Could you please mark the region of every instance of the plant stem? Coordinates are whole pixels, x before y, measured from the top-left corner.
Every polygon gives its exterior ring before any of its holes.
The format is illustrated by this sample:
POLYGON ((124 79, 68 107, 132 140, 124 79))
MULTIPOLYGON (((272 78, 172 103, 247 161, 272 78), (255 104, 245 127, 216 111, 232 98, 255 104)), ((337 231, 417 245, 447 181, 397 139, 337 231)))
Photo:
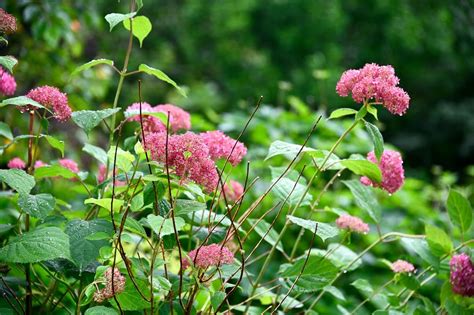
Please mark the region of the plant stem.
MULTIPOLYGON (((32 109, 29 113, 29 133, 30 137, 28 143, 28 153, 27 172, 31 175, 33 168, 33 146, 34 112, 32 109)), ((25 275, 27 284, 26 291, 26 314, 28 315, 32 314, 32 294, 31 271, 31 264, 25 264, 25 275)), ((28 232, 30 228, 30 219, 29 214, 25 213, 25 231, 28 232)))

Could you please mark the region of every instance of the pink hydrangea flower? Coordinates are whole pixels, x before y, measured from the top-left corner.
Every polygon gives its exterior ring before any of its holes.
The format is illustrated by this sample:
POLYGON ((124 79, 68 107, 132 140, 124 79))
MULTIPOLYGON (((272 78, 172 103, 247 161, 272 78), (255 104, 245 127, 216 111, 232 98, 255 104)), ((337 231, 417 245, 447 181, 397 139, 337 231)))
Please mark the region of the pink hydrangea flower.
POLYGON ((453 292, 460 295, 470 297, 474 296, 474 266, 470 258, 467 254, 463 253, 461 254, 453 256, 450 261, 450 280, 452 287, 453 292))
POLYGON ((415 272, 415 267, 410 263, 406 261, 402 260, 399 259, 391 264, 391 268, 393 272, 398 273, 412 273, 414 270, 415 272))
POLYGON ((47 164, 40 160, 37 160, 34 165, 35 170, 36 169, 44 166, 47 166, 47 164))
POLYGON ((114 268, 112 272, 112 268, 108 268, 105 272, 104 277, 105 275, 105 288, 99 290, 94 293, 94 300, 99 303, 103 302, 106 299, 112 298, 116 294, 123 292, 125 288, 125 283, 126 279, 120 272, 118 268, 114 268))
POLYGON ((339 95, 344 97, 352 93, 352 98, 358 103, 371 100, 381 103, 393 114, 402 115, 406 112, 409 106, 410 97, 402 88, 398 87, 399 79, 396 75, 392 66, 381 66, 373 63, 367 64, 362 68, 357 70, 351 69, 344 72, 336 86, 336 91, 339 95))
MULTIPOLYGON (((157 112, 156 108, 153 107, 149 104, 145 102, 142 102, 142 114, 143 128, 145 133, 158 132, 166 131, 166 126, 161 122, 159 118, 146 114, 146 112, 157 112)), ((140 103, 134 103, 130 106, 129 106, 125 112, 126 116, 130 116, 127 120, 140 122, 140 103)))
MULTIPOLYGON (((52 109, 55 118, 60 121, 64 121, 68 120, 71 116, 72 111, 68 104, 67 94, 60 92, 59 88, 48 86, 42 86, 37 88, 30 90, 26 96, 30 98, 39 103, 47 108, 52 109)), ((26 109, 29 110, 36 108, 32 106, 26 109)))
POLYGON ((70 170, 75 173, 77 173, 79 172, 79 168, 77 163, 74 161, 70 159, 60 159, 58 162, 61 166, 70 170))
POLYGON ((184 258, 182 266, 183 270, 188 268, 191 265, 197 266, 197 267, 205 269, 211 266, 215 266, 218 267, 224 264, 232 264, 234 260, 234 256, 232 252, 225 246, 217 244, 213 244, 205 246, 201 246, 189 252, 189 258, 184 258))
POLYGON ((222 131, 217 130, 215 131, 210 131, 199 134, 209 149, 210 157, 215 160, 220 159, 228 159, 230 163, 234 166, 241 162, 242 158, 246 155, 247 149, 243 143, 229 137, 225 135, 222 131))
POLYGON ((403 161, 401 157, 400 153, 390 150, 385 150, 381 158, 380 163, 378 163, 373 151, 367 154, 367 159, 370 161, 378 165, 381 171, 382 175, 382 183, 375 183, 365 176, 361 178, 361 183, 368 186, 380 187, 388 192, 392 194, 398 190, 403 186, 404 182, 404 176, 403 161))
POLYGON ((17 29, 16 18, 12 15, 8 13, 0 7, 0 33, 4 33, 9 34, 16 32, 17 29))
MULTIPOLYGON (((213 191, 217 186, 219 179, 215 164, 209 157, 209 150, 201 138, 201 137, 191 132, 180 135, 170 135, 168 138, 168 164, 172 171, 185 180, 189 179, 204 186, 208 192, 213 191)), ((166 132, 161 133, 154 133, 150 134, 145 137, 146 143, 145 147, 150 150, 152 159, 166 164, 166 132)))
POLYGON ((17 157, 16 157, 12 159, 7 163, 8 168, 13 169, 25 169, 26 167, 26 163, 21 159, 17 157))
POLYGON ((0 93, 1 93, 7 96, 10 96, 14 94, 16 90, 17 85, 15 80, 13 76, 9 73, 2 67, 0 67, 0 93))
POLYGON ((238 200, 242 196, 244 192, 244 188, 239 182, 232 180, 231 179, 229 183, 224 184, 224 193, 227 201, 230 202, 234 202, 238 200))
POLYGON ((169 113, 169 122, 170 128, 172 132, 176 132, 180 130, 190 130, 191 126, 190 114, 182 109, 174 105, 168 104, 163 104, 153 107, 157 112, 161 112, 167 114, 169 113))
POLYGON ((336 221, 336 225, 341 229, 346 229, 355 232, 359 233, 363 233, 365 234, 369 232, 369 225, 362 221, 360 218, 345 214, 342 214, 336 221))

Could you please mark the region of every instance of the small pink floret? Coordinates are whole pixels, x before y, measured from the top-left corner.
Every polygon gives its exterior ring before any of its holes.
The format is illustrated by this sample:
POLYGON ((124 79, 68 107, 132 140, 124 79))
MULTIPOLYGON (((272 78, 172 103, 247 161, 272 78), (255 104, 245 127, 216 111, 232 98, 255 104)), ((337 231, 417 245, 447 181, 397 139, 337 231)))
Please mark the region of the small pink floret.
POLYGON ((70 159, 60 159, 58 162, 61 166, 70 170, 75 173, 77 173, 79 172, 79 168, 77 163, 74 161, 70 159))
POLYGON ((361 233, 365 234, 369 232, 369 225, 364 222, 359 218, 351 215, 343 214, 336 221, 336 225, 341 229, 346 229, 354 232, 361 233))
POLYGON ((26 165, 26 163, 21 159, 17 157, 16 157, 12 159, 7 163, 8 168, 13 169, 25 169, 26 165))
POLYGON ((224 264, 232 264, 234 260, 234 256, 232 252, 225 246, 217 244, 213 244, 205 246, 201 246, 189 252, 189 258, 184 258, 182 266, 183 270, 188 268, 191 265, 197 266, 197 267, 205 269, 211 266, 215 266, 218 267, 224 264))
POLYGON ((393 272, 398 273, 411 273, 415 271, 415 267, 410 263, 406 261, 402 260, 399 259, 391 264, 391 268, 393 272))
POLYGON ((361 178, 361 183, 365 185, 370 186, 379 187, 385 190, 389 193, 392 194, 399 190, 403 186, 404 182, 404 174, 403 161, 401 157, 400 153, 390 150, 385 150, 382 155, 380 162, 379 164, 373 151, 367 154, 367 159, 370 161, 378 165, 381 171, 382 175, 382 183, 375 183, 365 176, 361 178))

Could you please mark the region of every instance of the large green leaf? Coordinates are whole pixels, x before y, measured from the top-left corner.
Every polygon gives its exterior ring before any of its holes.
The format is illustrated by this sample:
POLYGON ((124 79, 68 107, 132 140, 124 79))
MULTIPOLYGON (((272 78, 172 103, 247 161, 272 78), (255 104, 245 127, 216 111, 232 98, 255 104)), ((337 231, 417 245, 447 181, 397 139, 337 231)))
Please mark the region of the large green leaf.
POLYGON ((109 109, 99 110, 95 111, 89 110, 76 111, 72 113, 72 120, 81 128, 87 133, 98 125, 104 119, 108 117, 117 113, 121 108, 116 108, 114 109, 109 109))
POLYGON ((441 256, 447 254, 448 254, 452 251, 453 245, 451 240, 444 230, 439 228, 432 225, 426 225, 425 228, 426 238, 429 246, 433 254, 437 256, 441 256))
POLYGON ((74 75, 85 70, 100 64, 104 64, 108 65, 113 66, 114 62, 112 60, 108 59, 94 59, 78 67, 73 71, 71 75, 74 75))
POLYGON ((288 178, 281 178, 274 187, 272 191, 278 199, 282 201, 287 199, 287 203, 291 206, 297 205, 300 201, 302 199, 300 206, 310 205, 313 198, 309 192, 305 194, 306 186, 298 182, 292 180, 288 178))
POLYGON ((116 148, 115 146, 111 146, 110 150, 109 150, 107 155, 110 162, 112 165, 115 162, 117 168, 124 171, 125 172, 127 172, 131 170, 133 166, 133 162, 135 161, 135 156, 129 152, 125 151, 120 148, 117 149, 117 154, 115 157, 115 152, 116 148))
POLYGON ((13 68, 18 62, 19 61, 15 58, 11 56, 0 56, 0 65, 7 69, 11 73, 13 73, 13 68))
MULTIPOLYGON (((149 224, 155 233, 161 237, 168 235, 171 235, 175 233, 172 218, 163 219, 165 218, 151 214, 147 216, 147 220, 149 224)), ((183 218, 179 217, 175 217, 176 232, 182 230, 186 223, 183 218)))
MULTIPOLYGON (((260 222, 256 224, 254 231, 262 238, 265 236, 264 240, 274 247, 276 243, 276 249, 283 253, 284 253, 284 251, 281 240, 277 242, 278 238, 278 234, 273 228, 270 224, 263 220, 260 221, 260 222), (267 233, 265 232, 270 231, 267 233), (264 235, 267 234, 266 236, 264 235)), ((253 226, 258 221, 255 219, 247 219, 248 223, 253 226)))
POLYGON ((318 226, 316 235, 318 236, 324 241, 329 238, 331 238, 338 235, 339 234, 339 230, 331 225, 326 223, 318 222, 312 220, 308 220, 289 215, 286 217, 293 223, 313 232, 314 233, 316 227, 316 223, 318 226))
POLYGON ((175 81, 174 81, 167 75, 162 71, 158 69, 149 66, 145 64, 140 64, 139 68, 137 69, 140 71, 148 74, 154 76, 160 80, 161 80, 170 84, 176 88, 180 94, 186 97, 186 94, 184 90, 177 85, 175 81))
POLYGON ((367 160, 342 160, 340 163, 345 167, 352 171, 354 173, 361 176, 366 176, 375 182, 379 183, 382 179, 382 175, 379 167, 375 164, 367 160))
POLYGON ((183 216, 193 212, 198 211, 206 210, 207 208, 206 204, 204 203, 193 200, 180 199, 176 199, 175 202, 175 214, 178 216, 183 216))
POLYGON ((100 248, 108 245, 108 241, 104 239, 100 240, 92 240, 87 237, 100 232, 104 232, 111 237, 113 230, 111 222, 103 219, 96 219, 91 221, 77 220, 72 220, 67 224, 65 232, 69 235, 70 243, 70 251, 72 259, 78 267, 80 271, 84 270, 88 265, 96 260, 99 255, 100 248))
POLYGON ((28 194, 20 193, 18 201, 18 204, 21 210, 36 218, 43 219, 52 211, 53 211, 56 203, 55 199, 52 195, 48 194, 42 194, 32 195, 28 194))
POLYGON ((317 150, 309 147, 303 147, 303 150, 301 145, 294 144, 278 140, 271 143, 266 159, 264 160, 267 160, 275 156, 282 155, 289 159, 294 159, 299 151, 304 152, 308 152, 315 151, 317 150))
POLYGON ((6 246, 0 249, 0 261, 19 263, 32 263, 59 258, 63 258, 70 259, 69 242, 69 237, 60 229, 56 227, 46 227, 44 228, 36 229, 30 232, 27 232, 12 238, 6 246))
POLYGON ((110 31, 118 24, 127 19, 133 18, 136 14, 136 12, 132 12, 127 14, 113 13, 107 14, 105 17, 106 21, 108 22, 110 27, 110 31))
POLYGON ((99 161, 101 164, 106 165, 107 165, 107 158, 108 160, 107 153, 102 148, 86 143, 83 148, 82 150, 87 153, 88 153, 99 161))
POLYGON ((451 190, 448 197, 447 202, 447 207, 449 216, 453 224, 459 227, 462 233, 468 231, 472 223, 472 209, 469 200, 460 193, 454 190, 451 190))
MULTIPOLYGON (((117 299, 121 306, 122 310, 127 311, 147 309, 150 307, 150 303, 148 302, 141 296, 127 275, 124 291, 116 296, 117 299)), ((150 289, 147 281, 137 278, 135 280, 138 288, 143 295, 149 299, 150 289)), ((112 298, 108 301, 116 308, 116 301, 112 298)))
POLYGON ((44 106, 33 100, 25 96, 17 96, 19 97, 14 97, 6 99, 1 102, 0 103, 0 108, 8 105, 12 105, 17 106, 19 107, 32 105, 38 108, 45 108, 44 106))
POLYGON ((90 308, 85 311, 85 315, 118 315, 119 313, 115 309, 103 306, 95 306, 91 308, 90 308))
POLYGON ((361 208, 366 211, 375 223, 378 223, 380 220, 380 208, 375 195, 371 187, 363 185, 357 180, 348 180, 343 182, 351 191, 355 198, 357 205, 361 208))
POLYGON ((369 134, 372 139, 374 146, 374 152, 376 157, 379 162, 380 160, 384 150, 384 142, 383 137, 378 128, 374 125, 366 121, 365 120, 365 125, 369 134))
POLYGON ((66 168, 59 165, 46 165, 48 166, 43 166, 36 169, 34 174, 35 178, 39 179, 49 177, 62 177, 66 179, 77 178, 78 176, 77 174, 70 170, 66 168))
MULTIPOLYGON (((89 198, 85 200, 84 199, 84 204, 94 204, 106 209, 111 212, 112 198, 103 198, 99 199, 95 198, 89 198)), ((124 201, 120 199, 115 198, 113 202, 113 207, 115 212, 119 210, 120 208, 124 203, 124 201)))
POLYGON ((28 174, 24 171, 19 169, 10 169, 8 170, 0 170, 0 181, 4 182, 13 189, 20 193, 28 194, 32 189, 35 185, 34 177, 28 174))
MULTIPOLYGON (((337 274, 338 270, 329 260, 325 260, 317 256, 310 256, 306 265, 295 287, 295 292, 301 293, 306 292, 306 293, 318 291, 326 286, 337 274)), ((306 258, 306 257, 298 260, 282 272, 281 277, 288 278, 292 281, 296 280, 296 277, 300 274, 306 258)))
MULTIPOLYGON (((152 29, 152 25, 149 19, 145 16, 137 16, 132 19, 132 32, 134 36, 138 39, 140 43, 140 47, 142 47, 143 41, 148 35, 151 31, 152 29)), ((127 30, 130 30, 130 23, 130 19, 126 19, 122 21, 124 26, 127 30)))

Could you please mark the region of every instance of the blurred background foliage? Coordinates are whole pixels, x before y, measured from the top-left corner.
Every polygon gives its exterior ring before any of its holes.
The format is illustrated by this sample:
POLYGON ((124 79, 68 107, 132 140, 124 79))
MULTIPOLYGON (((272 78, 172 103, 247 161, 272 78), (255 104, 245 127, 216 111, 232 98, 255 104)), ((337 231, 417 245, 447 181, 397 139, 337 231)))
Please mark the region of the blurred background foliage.
MULTIPOLYGON (((258 96, 262 95, 271 115, 275 107, 295 113, 299 103, 307 104, 310 110, 304 115, 314 115, 314 111, 353 106, 351 100, 337 97, 334 86, 344 69, 361 67, 368 62, 394 65, 402 86, 412 96, 411 107, 404 118, 392 117, 382 110, 381 128, 387 141, 399 147, 411 172, 425 178, 432 175, 433 164, 463 175, 474 155, 474 53, 474 0, 451 1, 435 0, 412 1, 300 0, 179 1, 171 0, 145 1, 142 13, 152 20, 153 30, 140 50, 136 40, 129 71, 144 62, 161 69, 187 88, 189 97, 184 99, 168 86, 150 77, 143 81, 144 100, 152 104, 171 102, 201 115, 216 125, 230 126, 232 119, 237 124, 231 129, 241 129, 240 118, 248 116, 258 96), (222 118, 218 114, 233 113, 222 118)), ((10 46, 0 48, 0 54, 10 53, 20 60, 15 72, 19 88, 16 94, 20 95, 40 84, 55 85, 67 91, 74 110, 110 107, 118 79, 109 68, 99 67, 76 76, 70 75, 74 68, 94 58, 112 58, 118 67, 122 66, 127 43, 127 32, 121 27, 115 28, 110 34, 104 16, 112 12, 127 13, 129 1, 5 0, 3 7, 18 18, 20 31, 9 38, 10 46)), ((119 105, 125 107, 137 100, 137 76, 126 79, 126 88, 119 105)), ((279 130, 268 125, 248 145, 267 145, 279 130)), ((13 126, 22 126, 21 115, 13 115, 6 120, 13 126)), ((198 129, 208 129, 203 119, 195 118, 194 125, 198 129)), ((84 137, 80 132, 71 130, 71 134, 77 133, 77 138, 84 137)))

